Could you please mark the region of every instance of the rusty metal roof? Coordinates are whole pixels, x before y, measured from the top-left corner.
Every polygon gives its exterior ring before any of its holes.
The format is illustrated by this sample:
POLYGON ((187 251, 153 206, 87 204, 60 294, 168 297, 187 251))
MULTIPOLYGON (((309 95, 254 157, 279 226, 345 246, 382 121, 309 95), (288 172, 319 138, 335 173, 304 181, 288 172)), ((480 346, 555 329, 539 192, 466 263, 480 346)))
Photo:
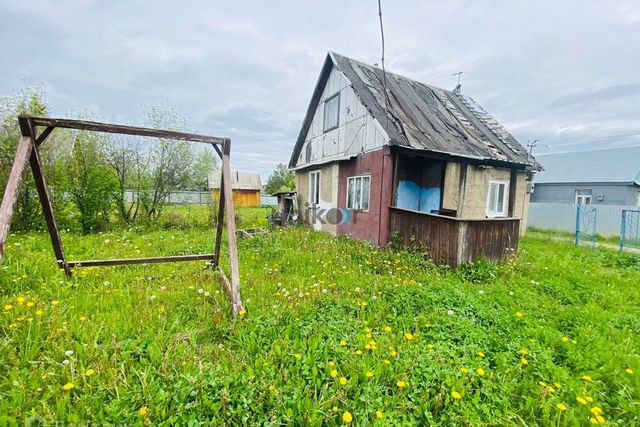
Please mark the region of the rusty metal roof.
MULTIPOLYGON (((328 56, 316 88, 321 93, 333 65, 346 76, 359 99, 387 133, 390 145, 475 159, 481 161, 516 164, 530 170, 542 170, 541 166, 513 136, 494 118, 471 98, 458 93, 434 87, 390 72, 386 72, 387 108, 385 112, 384 85, 384 76, 381 69, 332 52, 328 56)), ((310 105, 298 141, 296 149, 303 143, 317 105, 310 105)), ((292 163, 299 154, 294 150, 292 163)), ((315 92, 311 104, 317 96, 315 92)))

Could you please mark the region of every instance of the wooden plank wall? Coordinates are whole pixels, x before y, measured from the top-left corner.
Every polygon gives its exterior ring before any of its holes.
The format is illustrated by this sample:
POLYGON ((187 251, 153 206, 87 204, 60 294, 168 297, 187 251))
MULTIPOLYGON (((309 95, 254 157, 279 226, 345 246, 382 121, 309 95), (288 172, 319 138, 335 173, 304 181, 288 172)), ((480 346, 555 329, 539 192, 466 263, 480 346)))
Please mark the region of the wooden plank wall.
POLYGON ((511 218, 505 219, 467 220, 400 209, 390 207, 390 230, 392 237, 396 232, 400 234, 403 244, 409 246, 414 242, 428 251, 429 258, 438 264, 447 264, 453 267, 480 258, 495 262, 504 260, 508 255, 517 252, 518 245, 520 220, 511 218))
MULTIPOLYGON (((235 207, 260 207, 260 190, 233 190, 233 202, 235 207)), ((212 197, 215 203, 219 198, 219 190, 212 190, 212 197)))

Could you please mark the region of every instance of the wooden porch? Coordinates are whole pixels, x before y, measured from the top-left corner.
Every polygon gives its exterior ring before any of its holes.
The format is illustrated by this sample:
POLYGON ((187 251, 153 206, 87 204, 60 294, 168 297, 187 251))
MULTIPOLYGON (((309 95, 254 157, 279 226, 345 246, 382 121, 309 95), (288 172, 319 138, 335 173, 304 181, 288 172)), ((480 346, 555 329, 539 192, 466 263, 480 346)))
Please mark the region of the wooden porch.
POLYGON ((520 218, 500 218, 466 219, 392 207, 390 207, 390 238, 396 234, 400 236, 402 242, 407 246, 413 243, 427 249, 430 259, 439 264, 447 264, 454 268, 461 264, 481 258, 491 261, 502 261, 509 255, 517 252, 519 237, 520 218))

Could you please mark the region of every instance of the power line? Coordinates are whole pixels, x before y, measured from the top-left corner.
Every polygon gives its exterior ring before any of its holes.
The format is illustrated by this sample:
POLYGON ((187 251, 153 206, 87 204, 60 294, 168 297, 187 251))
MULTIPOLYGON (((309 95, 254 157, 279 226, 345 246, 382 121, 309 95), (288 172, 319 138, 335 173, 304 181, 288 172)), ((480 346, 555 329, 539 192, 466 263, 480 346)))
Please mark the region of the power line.
POLYGON ((381 0, 378 0, 378 11, 380 27, 381 39, 381 63, 383 75, 383 88, 384 92, 385 112, 386 119, 388 127, 388 103, 387 86, 387 82, 385 64, 385 40, 383 22, 382 13, 381 0))

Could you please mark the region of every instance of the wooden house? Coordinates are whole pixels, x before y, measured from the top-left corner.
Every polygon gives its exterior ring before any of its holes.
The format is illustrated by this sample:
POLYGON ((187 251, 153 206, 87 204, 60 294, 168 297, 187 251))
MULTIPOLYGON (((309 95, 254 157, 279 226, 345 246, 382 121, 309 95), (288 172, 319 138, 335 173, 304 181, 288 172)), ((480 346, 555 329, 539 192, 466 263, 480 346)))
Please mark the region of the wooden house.
POLYGON ((473 100, 462 94, 459 87, 452 91, 444 90, 403 77, 334 53, 329 53, 324 63, 288 166, 296 173, 298 204, 304 220, 319 230, 366 240, 379 247, 387 245, 392 238, 425 246, 434 261, 454 266, 481 257, 496 261, 517 250, 519 236, 525 229, 532 175, 540 166, 506 129, 473 100))
MULTIPOLYGON (((231 184, 233 201, 235 207, 256 207, 260 206, 261 181, 259 174, 239 172, 239 170, 231 173, 232 180, 231 184)), ((212 171, 208 176, 208 187, 211 192, 214 201, 219 200, 220 182, 221 175, 220 171, 212 171)))

